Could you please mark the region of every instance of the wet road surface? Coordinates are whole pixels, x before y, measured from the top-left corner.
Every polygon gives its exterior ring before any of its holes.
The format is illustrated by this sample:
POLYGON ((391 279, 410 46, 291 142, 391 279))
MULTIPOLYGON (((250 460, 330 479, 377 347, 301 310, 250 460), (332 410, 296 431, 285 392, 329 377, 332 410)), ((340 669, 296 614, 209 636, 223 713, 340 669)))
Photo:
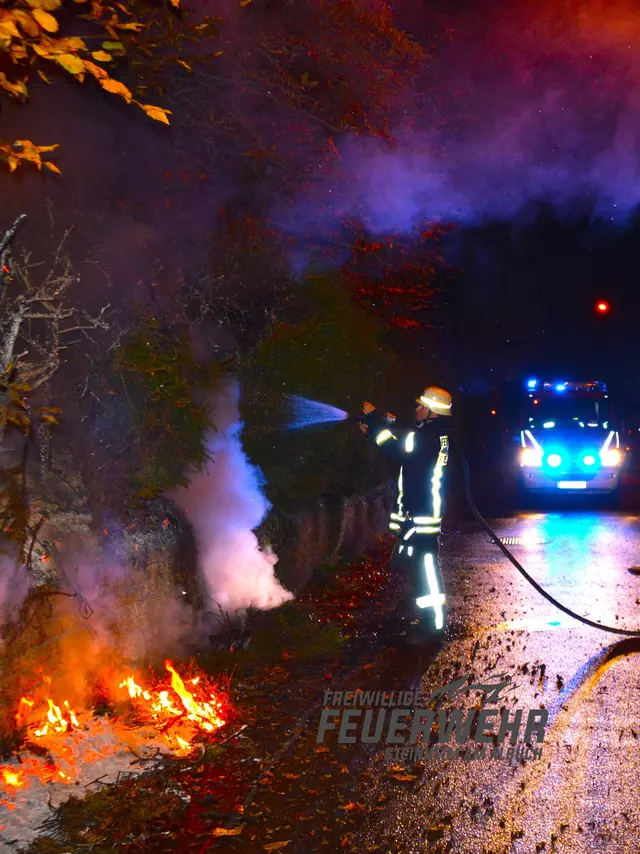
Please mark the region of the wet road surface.
MULTIPOLYGON (((435 650, 383 643, 384 627, 368 652, 364 648, 355 684, 331 685, 336 690, 420 691, 426 694, 464 674, 483 682, 507 672, 513 683, 499 703, 485 701, 485 708, 523 709, 523 720, 532 708, 549 711, 541 758, 520 761, 441 759, 422 761, 384 756, 388 743, 373 745, 341 745, 329 734, 322 749, 315 745, 320 713, 310 722, 301 741, 275 777, 307 780, 301 791, 273 788, 256 801, 256 808, 290 817, 284 835, 258 835, 245 851, 262 850, 274 839, 287 839, 286 851, 468 852, 472 854, 542 852, 637 854, 640 850, 640 638, 628 640, 584 626, 557 611, 534 590, 481 531, 467 522, 450 528, 443 541, 442 560, 453 630, 445 645, 435 650), (338 777, 323 773, 325 760, 340 766, 338 777), (345 814, 361 820, 342 824, 345 814)), ((499 536, 518 538, 512 550, 531 575, 559 600, 590 619, 618 627, 640 629, 640 577, 627 570, 640 562, 640 515, 617 513, 559 511, 521 514, 490 521, 499 536)), ((437 709, 480 709, 481 694, 469 693, 440 702, 437 709)))
MULTIPOLYGON (((431 838, 440 830, 441 849, 462 852, 639 852, 640 848, 640 800, 638 796, 640 729, 640 639, 629 641, 586 627, 557 611, 540 597, 501 555, 484 534, 451 531, 443 551, 445 572, 450 579, 454 622, 464 625, 461 638, 451 640, 437 653, 419 680, 424 693, 470 670, 482 681, 496 673, 509 672, 517 688, 503 701, 508 709, 549 709, 542 758, 516 764, 493 760, 429 762, 420 784, 390 801, 389 807, 361 833, 362 847, 382 842, 382 849, 418 852, 434 850, 431 838)), ((492 526, 500 536, 522 538, 524 545, 511 547, 522 564, 549 593, 585 617, 613 626, 640 630, 640 578, 627 570, 640 561, 640 518, 631 515, 558 512, 525 514, 514 518, 494 520, 492 526)), ((376 799, 386 784, 381 773, 367 796, 376 799)), ((447 705, 473 709, 472 694, 447 705)))

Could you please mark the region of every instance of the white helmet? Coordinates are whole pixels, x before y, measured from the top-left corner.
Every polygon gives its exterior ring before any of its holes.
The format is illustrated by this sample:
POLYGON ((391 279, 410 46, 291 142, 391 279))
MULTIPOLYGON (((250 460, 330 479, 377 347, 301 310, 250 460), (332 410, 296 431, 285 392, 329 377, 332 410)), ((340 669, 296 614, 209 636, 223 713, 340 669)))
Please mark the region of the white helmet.
POLYGON ((423 393, 421 397, 415 400, 416 402, 437 414, 446 416, 451 415, 452 402, 452 398, 449 392, 444 389, 437 387, 428 387, 423 393))

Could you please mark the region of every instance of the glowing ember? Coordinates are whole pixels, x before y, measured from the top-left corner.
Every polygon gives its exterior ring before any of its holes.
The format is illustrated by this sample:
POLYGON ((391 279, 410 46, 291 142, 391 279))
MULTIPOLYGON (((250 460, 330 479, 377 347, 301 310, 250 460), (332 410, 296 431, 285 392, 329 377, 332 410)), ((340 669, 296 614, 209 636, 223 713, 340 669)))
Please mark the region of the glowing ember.
POLYGON ((7 768, 2 768, 1 771, 5 785, 12 788, 22 788, 26 785, 22 777, 22 771, 15 772, 7 768))

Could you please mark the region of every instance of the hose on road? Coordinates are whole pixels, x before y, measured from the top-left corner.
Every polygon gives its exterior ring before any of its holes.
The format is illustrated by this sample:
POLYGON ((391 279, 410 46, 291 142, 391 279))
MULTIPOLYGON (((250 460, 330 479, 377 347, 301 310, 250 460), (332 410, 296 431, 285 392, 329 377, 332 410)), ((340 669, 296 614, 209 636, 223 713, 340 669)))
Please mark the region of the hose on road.
POLYGON ((553 605, 567 615, 590 627, 609 633, 630 637, 640 637, 640 630, 630 630, 607 626, 591 620, 576 613, 559 602, 542 588, 528 573, 495 533, 481 514, 475 503, 471 489, 469 467, 466 459, 461 452, 460 457, 463 469, 466 497, 470 510, 482 529, 486 532, 502 552, 534 589, 553 605))

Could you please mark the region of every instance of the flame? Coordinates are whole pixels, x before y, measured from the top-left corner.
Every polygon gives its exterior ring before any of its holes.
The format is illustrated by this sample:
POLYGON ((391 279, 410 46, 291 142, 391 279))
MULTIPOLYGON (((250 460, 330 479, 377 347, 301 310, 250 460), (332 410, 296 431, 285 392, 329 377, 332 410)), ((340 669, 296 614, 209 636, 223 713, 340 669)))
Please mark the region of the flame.
POLYGON ((69 702, 65 700, 64 703, 68 711, 71 723, 75 728, 79 728, 79 724, 74 712, 69 706, 69 702))
POLYGON ((171 676, 171 686, 180 699, 185 709, 188 713, 187 719, 195 721, 207 731, 211 732, 224 725, 225 721, 218 715, 221 705, 212 694, 213 705, 207 702, 200 704, 186 688, 182 679, 173 667, 171 662, 167 660, 164 665, 171 676))
POLYGON ((127 687, 129 695, 132 699, 142 697, 146 700, 150 700, 151 696, 148 692, 143 690, 135 681, 133 677, 127 677, 119 686, 120 688, 127 687))
POLYGON ((59 706, 56 705, 51 698, 47 697, 46 701, 48 705, 47 722, 39 729, 34 729, 34 734, 36 738, 42 738, 48 734, 51 727, 55 733, 63 733, 72 728, 79 728, 79 724, 74 711, 70 707, 69 703, 66 699, 63 704, 67 711, 68 719, 64 717, 59 706))
MULTIPOLYGON (((37 778, 44 783, 71 783, 77 775, 80 763, 84 765, 98 761, 106 756, 102 748, 95 749, 91 740, 97 724, 89 712, 76 713, 69 700, 58 700, 52 687, 52 678, 42 673, 43 693, 20 697, 15 717, 17 726, 26 727, 28 738, 46 746, 49 755, 45 762, 27 755, 22 756, 19 770, 0 766, 6 793, 12 793, 29 785, 30 781, 37 778)), ((223 698, 216 694, 202 677, 183 679, 168 659, 164 664, 170 679, 170 686, 165 683, 148 688, 142 686, 133 674, 122 677, 115 683, 136 709, 136 723, 143 723, 145 729, 143 739, 158 737, 177 755, 185 755, 192 751, 198 734, 210 734, 225 725, 223 698), (157 736, 149 736, 147 726, 157 731, 157 736)), ((129 747, 131 722, 127 722, 117 737, 116 742, 129 747)))
MULTIPOLYGON (((142 714, 146 711, 152 721, 162 727, 167 742, 179 752, 189 752, 192 748, 192 738, 187 740, 186 735, 193 736, 193 729, 211 733, 225 725, 225 721, 222 716, 222 702, 213 692, 209 692, 209 697, 198 699, 186 686, 184 681, 174 667, 171 661, 167 660, 164 665, 171 678, 171 690, 165 688, 151 692, 142 688, 135 680, 134 676, 128 676, 120 683, 119 688, 126 688, 130 699, 135 700, 138 711, 142 714), (179 734, 170 733, 169 728, 175 724, 185 724, 186 728, 179 734)), ((200 676, 189 680, 190 687, 200 686, 200 676)))
POLYGON ((33 700, 25 697, 22 697, 19 702, 18 710, 15 716, 17 726, 21 727, 24 722, 23 706, 32 707, 35 705, 33 700))

